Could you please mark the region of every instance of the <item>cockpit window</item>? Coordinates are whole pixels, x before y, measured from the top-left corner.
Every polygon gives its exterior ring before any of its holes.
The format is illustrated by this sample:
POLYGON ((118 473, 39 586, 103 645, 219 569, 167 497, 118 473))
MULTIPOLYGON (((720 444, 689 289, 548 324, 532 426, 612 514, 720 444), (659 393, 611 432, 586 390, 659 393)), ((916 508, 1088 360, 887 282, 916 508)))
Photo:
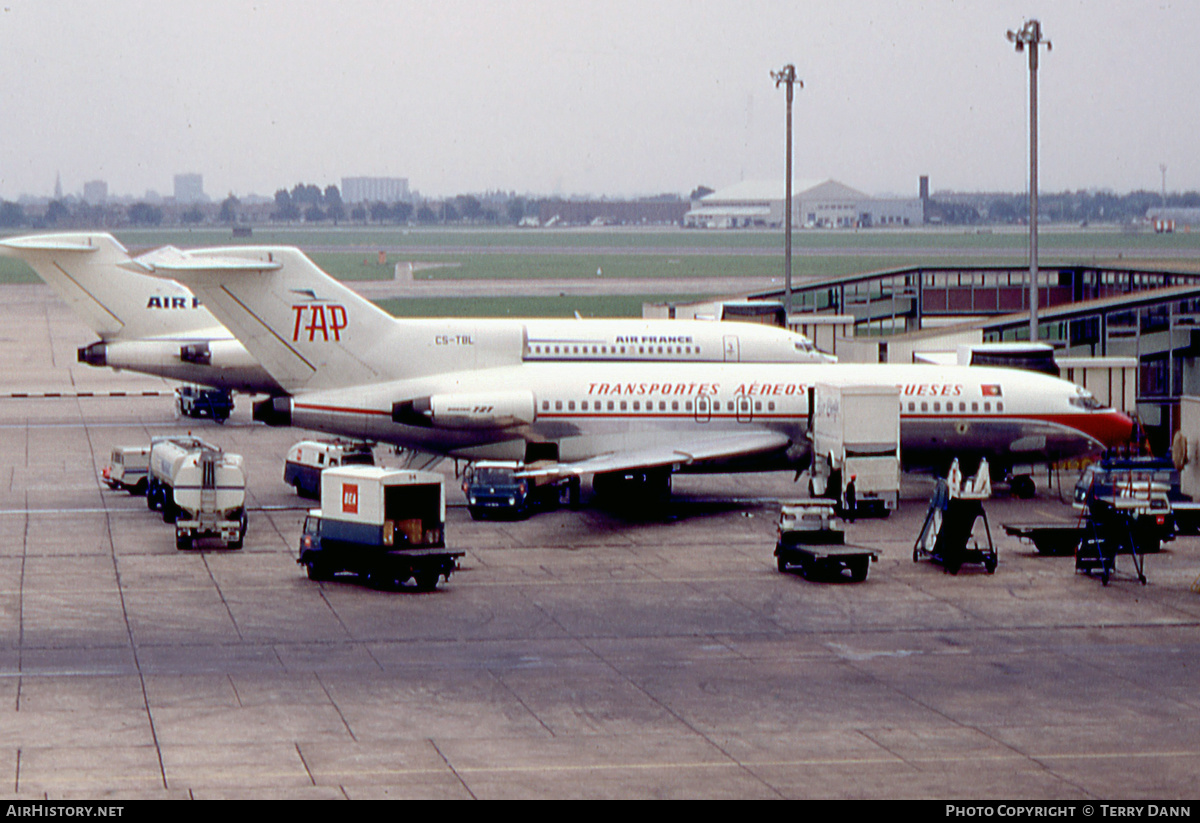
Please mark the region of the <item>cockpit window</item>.
POLYGON ((1080 390, 1077 394, 1069 399, 1070 405, 1089 411, 1096 411, 1106 408, 1105 404, 1098 400, 1089 392, 1085 390, 1080 390))

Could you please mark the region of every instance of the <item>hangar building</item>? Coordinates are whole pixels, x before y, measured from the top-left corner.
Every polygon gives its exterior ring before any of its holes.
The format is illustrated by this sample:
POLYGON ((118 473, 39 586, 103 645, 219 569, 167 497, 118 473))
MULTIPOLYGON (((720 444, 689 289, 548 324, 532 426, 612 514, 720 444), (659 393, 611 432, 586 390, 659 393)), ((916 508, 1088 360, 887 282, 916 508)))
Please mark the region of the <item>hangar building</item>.
MULTIPOLYGON (((925 217, 924 198, 875 198, 832 179, 822 181, 793 180, 793 226, 841 228, 923 225, 925 217)), ((743 181, 712 193, 695 202, 684 218, 685 226, 696 228, 778 227, 782 225, 786 195, 783 181, 743 181)))

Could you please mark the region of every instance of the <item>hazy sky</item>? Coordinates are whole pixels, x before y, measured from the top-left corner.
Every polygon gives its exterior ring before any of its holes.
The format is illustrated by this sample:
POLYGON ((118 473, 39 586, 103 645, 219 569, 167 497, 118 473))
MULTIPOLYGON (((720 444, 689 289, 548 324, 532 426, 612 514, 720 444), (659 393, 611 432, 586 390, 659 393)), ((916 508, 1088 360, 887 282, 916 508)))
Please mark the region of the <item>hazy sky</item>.
POLYGON ((795 98, 795 177, 834 178, 871 193, 915 194, 921 173, 938 189, 1023 191, 1028 165, 1028 68, 1004 34, 1036 16, 1054 47, 1041 60, 1041 189, 1159 189, 1165 163, 1168 190, 1200 189, 1200 3, 1126 0, 928 0, 924 2, 797 0, 595 0, 402 2, 398 0, 145 2, 129 0, 0 0, 0 197, 51 193, 58 173, 67 192, 80 192, 85 181, 103 178, 113 194, 171 193, 174 173, 200 172, 209 196, 268 194, 301 181, 325 186, 347 176, 402 176, 427 196, 500 189, 532 193, 632 195, 689 191, 700 183, 719 188, 742 179, 784 177, 784 97, 768 73, 792 61, 805 85, 795 98))

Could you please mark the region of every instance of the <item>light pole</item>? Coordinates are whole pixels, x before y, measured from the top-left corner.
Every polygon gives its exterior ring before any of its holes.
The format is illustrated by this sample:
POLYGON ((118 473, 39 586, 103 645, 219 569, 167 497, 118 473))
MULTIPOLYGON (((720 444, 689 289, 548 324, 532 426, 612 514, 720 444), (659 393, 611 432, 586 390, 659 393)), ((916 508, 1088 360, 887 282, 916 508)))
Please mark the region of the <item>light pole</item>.
POLYGON ((1048 50, 1052 47, 1050 41, 1043 39, 1040 22, 1034 18, 1025 22, 1019 31, 1007 31, 1007 39, 1015 44, 1016 52, 1023 52, 1028 46, 1030 79, 1030 138, 1029 223, 1030 315, 1030 340, 1035 343, 1038 338, 1038 225, 1038 115, 1037 92, 1038 47, 1044 43, 1048 50))
POLYGON ((786 85, 786 189, 784 222, 785 226, 785 257, 784 264, 785 286, 785 324, 791 313, 792 285, 791 273, 792 251, 792 118, 793 86, 798 83, 803 89, 803 81, 797 79, 794 64, 788 64, 780 71, 770 73, 776 84, 777 89, 780 85, 786 85))

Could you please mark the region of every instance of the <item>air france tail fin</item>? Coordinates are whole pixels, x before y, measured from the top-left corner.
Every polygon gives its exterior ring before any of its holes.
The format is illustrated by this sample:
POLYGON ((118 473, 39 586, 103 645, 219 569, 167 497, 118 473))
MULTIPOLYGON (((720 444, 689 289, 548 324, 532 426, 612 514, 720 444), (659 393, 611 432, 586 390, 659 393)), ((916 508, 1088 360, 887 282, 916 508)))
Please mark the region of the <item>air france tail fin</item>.
POLYGON ((388 345, 398 333, 395 319, 323 272, 299 250, 291 247, 232 247, 181 252, 173 249, 139 258, 138 262, 157 275, 179 280, 194 291, 217 319, 222 322, 285 390, 292 393, 357 385, 388 379, 396 372, 398 349, 388 345))
POLYGON ((109 233, 68 233, 20 237, 0 241, 0 254, 19 258, 28 264, 103 341, 136 339, 181 334, 217 327, 217 322, 186 289, 176 283, 125 269, 131 259, 126 249, 109 233))

